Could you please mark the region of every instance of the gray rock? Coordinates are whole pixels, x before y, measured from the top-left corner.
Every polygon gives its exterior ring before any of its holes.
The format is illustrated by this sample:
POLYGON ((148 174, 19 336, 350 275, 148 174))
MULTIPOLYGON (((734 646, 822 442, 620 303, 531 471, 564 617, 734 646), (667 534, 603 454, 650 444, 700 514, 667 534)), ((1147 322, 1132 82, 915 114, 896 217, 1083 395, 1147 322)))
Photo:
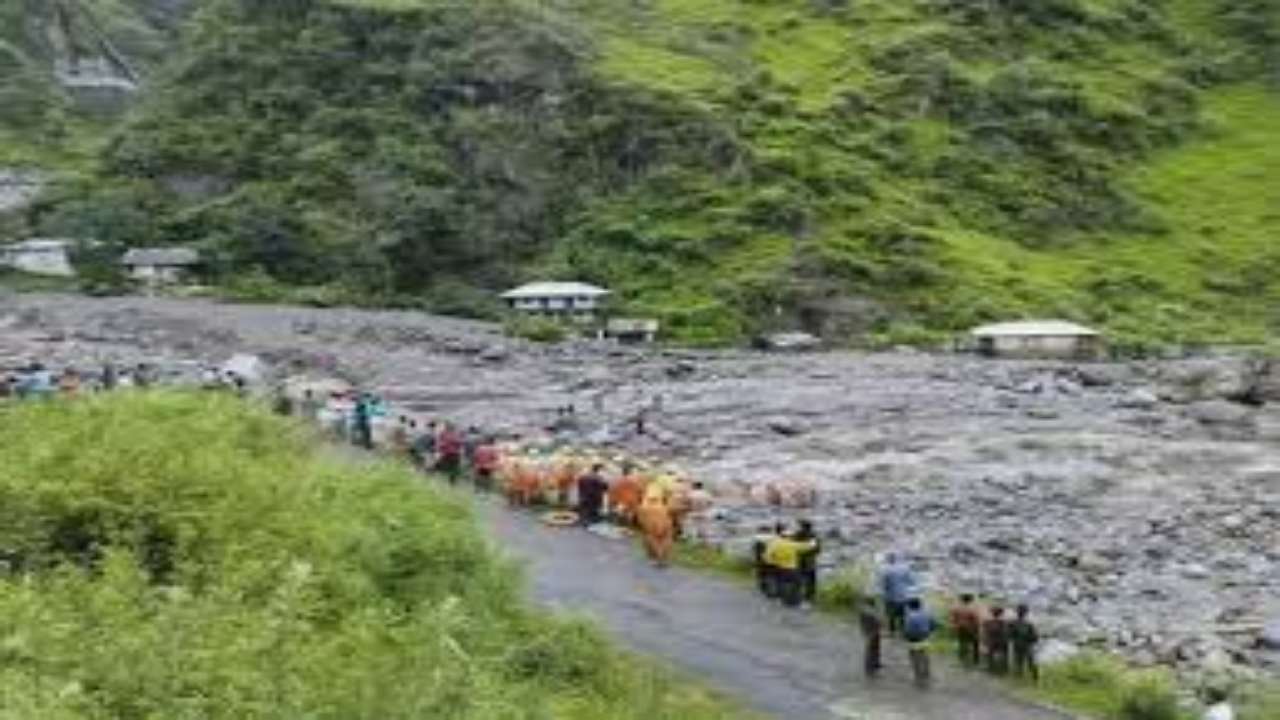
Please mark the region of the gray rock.
POLYGON ((779 333, 766 336, 760 340, 760 344, 764 349, 782 352, 793 351, 805 351, 819 349, 822 345, 821 339, 808 333, 796 332, 794 333, 779 333))
POLYGON ((1258 643, 1261 648, 1271 651, 1280 652, 1280 615, 1265 624, 1258 638, 1258 643))
POLYGON ((1249 408, 1226 400, 1211 400, 1195 403, 1188 407, 1187 413, 1191 418, 1204 425, 1225 425, 1240 426, 1249 423, 1253 415, 1253 411, 1249 408))
POLYGON ((803 423, 792 418, 781 417, 769 418, 766 423, 767 427, 773 432, 786 437, 796 437, 804 434, 808 432, 807 426, 803 423))
POLYGON ((1160 404, 1160 399, 1155 392, 1148 389, 1140 388, 1130 392, 1116 402, 1116 406, 1120 408, 1144 410, 1152 410, 1160 404))
POLYGON ((1041 642, 1036 654, 1038 663, 1042 666, 1050 666, 1063 663, 1081 654, 1081 649, 1078 645, 1054 638, 1041 642))
POLYGON ((505 346, 499 345, 491 345, 480 352, 477 356, 479 360, 490 363, 502 363, 509 359, 510 355, 510 351, 505 346))

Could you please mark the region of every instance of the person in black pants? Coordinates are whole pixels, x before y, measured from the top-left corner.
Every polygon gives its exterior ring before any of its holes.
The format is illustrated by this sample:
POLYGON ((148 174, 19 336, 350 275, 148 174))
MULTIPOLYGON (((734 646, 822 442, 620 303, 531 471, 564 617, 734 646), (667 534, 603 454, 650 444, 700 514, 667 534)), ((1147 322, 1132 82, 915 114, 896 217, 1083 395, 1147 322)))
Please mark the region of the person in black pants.
POLYGON ((859 614, 859 622, 864 641, 864 671, 867 677, 876 677, 882 668, 882 639, 884 622, 874 600, 866 597, 862 602, 859 614))
POLYGON ((799 521, 795 539, 801 542, 810 542, 814 545, 811 550, 807 550, 801 554, 799 572, 800 594, 802 603, 809 606, 813 605, 816 600, 817 586, 817 559, 821 551, 821 545, 817 538, 811 520, 803 519, 799 521))
POLYGON ((602 518, 604 500, 608 491, 608 483, 603 477, 604 465, 596 464, 589 473, 581 477, 578 481, 578 510, 580 523, 586 527, 601 522, 602 518))

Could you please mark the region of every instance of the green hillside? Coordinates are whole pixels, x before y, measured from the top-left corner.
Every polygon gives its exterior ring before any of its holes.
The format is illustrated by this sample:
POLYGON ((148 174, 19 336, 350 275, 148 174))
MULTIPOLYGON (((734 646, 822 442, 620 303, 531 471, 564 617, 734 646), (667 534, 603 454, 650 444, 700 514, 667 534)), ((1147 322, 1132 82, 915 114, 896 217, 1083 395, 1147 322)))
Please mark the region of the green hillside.
POLYGON ((747 716, 704 693, 621 655, 588 624, 545 618, 523 604, 515 571, 493 555, 462 498, 432 490, 410 471, 391 464, 360 467, 332 459, 308 431, 224 396, 139 394, 0 407, 0 601, 0 718, 11 720, 139 719, 146 718, 373 720, 446 717, 450 720, 633 719, 727 720, 747 716))
POLYGON ((92 227, 104 217, 129 218, 125 242, 187 242, 217 253, 227 280, 251 275, 265 293, 277 285, 310 287, 311 297, 428 303, 482 313, 484 292, 534 276, 572 276, 610 284, 631 312, 659 315, 678 339, 712 343, 776 328, 800 327, 838 338, 925 339, 987 319, 1052 314, 1104 325, 1125 341, 1259 341, 1271 335, 1278 291, 1270 232, 1280 227, 1280 0, 994 0, 646 0, 489 0, 461 5, 431 0, 206 0, 153 80, 150 91, 101 154, 98 175, 32 214, 31 224, 50 229, 92 227))

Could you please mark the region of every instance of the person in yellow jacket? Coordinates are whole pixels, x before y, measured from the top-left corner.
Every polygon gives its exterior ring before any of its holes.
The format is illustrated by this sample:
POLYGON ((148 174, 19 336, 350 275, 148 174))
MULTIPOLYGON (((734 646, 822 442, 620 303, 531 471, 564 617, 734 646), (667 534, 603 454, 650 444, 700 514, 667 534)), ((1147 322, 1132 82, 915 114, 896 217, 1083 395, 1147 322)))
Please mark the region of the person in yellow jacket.
POLYGON ((802 579, 800 570, 802 555, 817 548, 814 540, 800 541, 787 534, 781 534, 767 541, 764 554, 764 562, 769 566, 774 577, 779 598, 787 607, 798 607, 801 602, 802 579))

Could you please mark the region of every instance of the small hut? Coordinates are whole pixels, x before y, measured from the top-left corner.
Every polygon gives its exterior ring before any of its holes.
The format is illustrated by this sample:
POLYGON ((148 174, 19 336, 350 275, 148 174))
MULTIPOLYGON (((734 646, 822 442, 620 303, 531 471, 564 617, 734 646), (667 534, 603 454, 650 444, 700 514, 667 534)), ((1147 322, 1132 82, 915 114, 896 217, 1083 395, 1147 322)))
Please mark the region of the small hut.
POLYGON ((60 277, 71 277, 76 274, 70 260, 70 252, 75 246, 75 241, 64 239, 47 239, 37 238, 7 245, 0 245, 0 266, 6 266, 19 271, 31 274, 60 277))
POLYGON ((1096 359, 1102 356, 1105 350, 1105 342, 1102 334, 1095 330, 1072 322, 1057 320, 1035 320, 993 324, 975 328, 970 334, 977 352, 988 357, 1079 359, 1096 359))
POLYGON ((505 293, 501 296, 511 309, 522 314, 566 319, 582 322, 594 321, 611 292, 603 288, 580 282, 538 282, 525 285, 505 293))
POLYGON ((181 247, 169 248, 131 248, 122 258, 121 263, 133 279, 150 284, 160 285, 181 283, 188 279, 200 266, 201 260, 199 253, 194 249, 181 247))

